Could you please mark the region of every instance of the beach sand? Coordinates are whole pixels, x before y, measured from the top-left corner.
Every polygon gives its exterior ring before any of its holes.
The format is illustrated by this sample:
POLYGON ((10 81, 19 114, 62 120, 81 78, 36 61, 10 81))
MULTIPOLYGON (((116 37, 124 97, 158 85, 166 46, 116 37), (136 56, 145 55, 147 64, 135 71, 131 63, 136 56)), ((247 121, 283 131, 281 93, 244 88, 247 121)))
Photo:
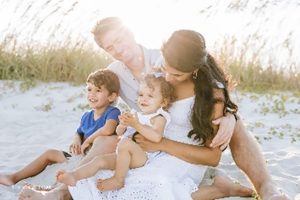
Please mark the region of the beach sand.
MULTIPOLYGON (((80 121, 81 116, 87 107, 85 96, 85 86, 76 86, 66 83, 40 83, 30 88, 30 82, 7 81, 0 81, 0 173, 4 174, 13 172, 21 168, 49 148, 67 150, 80 121)), ((300 98, 288 93, 265 94, 261 95, 249 93, 240 93, 236 92, 231 94, 239 106, 241 115, 245 122, 247 127, 259 141, 269 169, 275 181, 284 193, 292 199, 300 200, 300 98)), ((225 171, 230 177, 239 182, 246 185, 251 186, 244 174, 237 168, 231 157, 230 150, 226 150, 223 155, 219 168, 225 171)), ((67 164, 50 166, 41 174, 36 177, 27 179, 26 181, 33 184, 50 185, 55 183, 54 177, 56 170, 67 166, 67 164)), ((0 200, 12 200, 17 199, 18 193, 24 182, 10 187, 0 185, 0 200)), ((226 198, 229 199, 241 199, 239 198, 226 198)), ((244 158, 249 160, 251 163, 251 158, 244 158)))

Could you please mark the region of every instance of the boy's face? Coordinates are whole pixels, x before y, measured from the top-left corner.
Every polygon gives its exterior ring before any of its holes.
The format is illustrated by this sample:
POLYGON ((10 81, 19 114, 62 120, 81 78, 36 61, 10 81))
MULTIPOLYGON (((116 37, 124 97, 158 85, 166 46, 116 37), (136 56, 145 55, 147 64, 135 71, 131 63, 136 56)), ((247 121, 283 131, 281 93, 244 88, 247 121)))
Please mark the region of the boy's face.
POLYGON ((138 97, 138 102, 137 102, 139 107, 144 114, 150 114, 156 112, 159 108, 163 106, 164 104, 163 98, 161 93, 159 84, 153 84, 154 88, 152 88, 148 87, 145 83, 141 83, 139 88, 138 97))
POLYGON ((109 105, 114 100, 111 93, 110 95, 109 92, 103 84, 100 88, 95 86, 94 84, 88 82, 87 85, 87 98, 89 105, 92 109, 100 109, 105 107, 109 105))

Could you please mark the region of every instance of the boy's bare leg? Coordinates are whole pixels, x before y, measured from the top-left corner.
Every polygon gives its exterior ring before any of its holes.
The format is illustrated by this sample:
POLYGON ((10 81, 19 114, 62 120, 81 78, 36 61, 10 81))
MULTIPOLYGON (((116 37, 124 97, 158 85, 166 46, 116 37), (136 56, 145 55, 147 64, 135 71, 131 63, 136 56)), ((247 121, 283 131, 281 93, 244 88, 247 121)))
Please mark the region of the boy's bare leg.
POLYGON ((235 128, 233 136, 230 143, 230 146, 233 158, 239 168, 243 170, 247 175, 253 184, 256 190, 262 199, 266 200, 273 199, 287 199, 282 193, 281 195, 272 179, 270 174, 267 168, 266 163, 259 146, 252 135, 247 132, 241 120, 238 120, 235 128), (251 158, 251 162, 244 158, 251 158))
MULTIPOLYGON (((71 196, 66 185, 62 184, 53 189, 53 190, 45 192, 46 191, 38 191, 33 188, 27 187, 23 188, 20 194, 20 198, 22 196, 26 196, 26 200, 58 200, 70 200, 71 196)), ((100 155, 114 152, 118 140, 116 136, 105 136, 101 137, 98 137, 94 142, 92 147, 88 153, 82 160, 79 165, 80 166, 85 163, 89 162, 91 159, 97 155, 100 155)))
POLYGON ((110 154, 100 155, 95 157, 89 162, 75 169, 74 171, 70 172, 66 172, 62 170, 57 173, 57 178, 58 182, 60 182, 70 186, 75 186, 78 180, 79 180, 90 177, 94 175, 101 169, 115 169, 116 163, 116 156, 115 152, 110 154))
POLYGON ((62 151, 51 149, 46 151, 26 166, 20 170, 12 174, 6 175, 0 175, 0 184, 6 185, 8 186, 13 185, 22 180, 36 175, 43 171, 48 165, 55 163, 61 163, 66 161, 66 159, 62 151))
POLYGON ((206 185, 200 186, 198 190, 196 192, 192 193, 192 199, 197 200, 210 200, 222 198, 231 196, 250 197, 251 197, 254 191, 250 188, 241 185, 237 183, 232 182, 231 180, 224 176, 216 175, 218 176, 214 177, 214 181, 212 185, 206 185))
POLYGON ((117 144, 119 140, 117 136, 100 136, 96 138, 91 148, 87 154, 83 158, 80 162, 78 166, 80 166, 92 160, 95 156, 107 154, 115 152, 117 144))
POLYGON ((146 163, 147 157, 146 153, 141 149, 141 147, 130 139, 125 139, 120 142, 118 146, 118 153, 116 163, 116 168, 114 176, 108 179, 103 180, 99 179, 97 182, 97 188, 102 191, 105 191, 118 189, 123 187, 124 185, 124 181, 129 168, 133 168, 142 167, 146 163))

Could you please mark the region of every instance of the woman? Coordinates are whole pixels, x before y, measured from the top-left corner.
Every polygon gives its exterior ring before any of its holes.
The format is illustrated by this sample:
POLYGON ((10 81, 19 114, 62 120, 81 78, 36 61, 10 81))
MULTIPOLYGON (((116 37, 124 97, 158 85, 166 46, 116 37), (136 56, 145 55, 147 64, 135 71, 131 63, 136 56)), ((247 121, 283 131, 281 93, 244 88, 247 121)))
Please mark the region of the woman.
MULTIPOLYGON (((154 159, 145 167, 131 170, 125 180, 125 187, 119 190, 104 192, 99 191, 96 187, 96 180, 106 178, 112 175, 112 171, 102 171, 95 177, 80 181, 75 187, 68 187, 74 199, 143 199, 190 199, 192 192, 196 191, 206 169, 205 165, 216 166, 220 159, 221 151, 217 148, 212 148, 208 147, 217 130, 217 126, 213 125, 211 121, 220 117, 225 113, 225 105, 234 112, 238 108, 230 100, 226 87, 224 75, 214 62, 212 57, 206 53, 204 39, 199 33, 193 31, 183 30, 175 32, 167 42, 162 46, 162 51, 165 61, 166 80, 170 82, 175 88, 176 100, 170 109, 171 121, 165 133, 165 138, 159 143, 152 143, 151 150, 156 149, 165 152, 154 159), (191 146, 195 147, 192 153, 190 151, 191 146)), ((252 190, 241 186, 235 185, 221 178, 218 178, 213 186, 202 188, 203 199, 213 199, 231 195, 246 196, 251 196, 252 190)), ((145 146, 147 141, 138 135, 137 142, 145 146)))

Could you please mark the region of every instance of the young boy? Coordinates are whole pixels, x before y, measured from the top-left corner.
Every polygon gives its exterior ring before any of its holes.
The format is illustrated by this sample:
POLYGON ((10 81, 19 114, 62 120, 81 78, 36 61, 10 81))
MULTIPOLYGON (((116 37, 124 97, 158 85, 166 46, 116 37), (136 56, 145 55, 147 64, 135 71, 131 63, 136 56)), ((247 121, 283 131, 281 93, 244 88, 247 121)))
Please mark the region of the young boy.
MULTIPOLYGON (((114 134, 116 127, 118 124, 118 116, 121 114, 119 109, 111 105, 117 100, 120 88, 119 78, 111 71, 106 69, 101 69, 90 74, 87 79, 87 98, 89 105, 93 110, 84 113, 81 119, 80 125, 69 148, 71 154, 79 155, 80 154, 84 154, 87 149, 92 145, 94 140, 99 136, 108 136, 114 134)), ((6 175, 0 175, 0 184, 6 185, 8 186, 13 185, 23 179, 37 175, 45 169, 48 165, 65 162, 71 155, 66 152, 53 149, 51 149, 46 151, 33 161, 22 169, 14 173, 6 175)))

